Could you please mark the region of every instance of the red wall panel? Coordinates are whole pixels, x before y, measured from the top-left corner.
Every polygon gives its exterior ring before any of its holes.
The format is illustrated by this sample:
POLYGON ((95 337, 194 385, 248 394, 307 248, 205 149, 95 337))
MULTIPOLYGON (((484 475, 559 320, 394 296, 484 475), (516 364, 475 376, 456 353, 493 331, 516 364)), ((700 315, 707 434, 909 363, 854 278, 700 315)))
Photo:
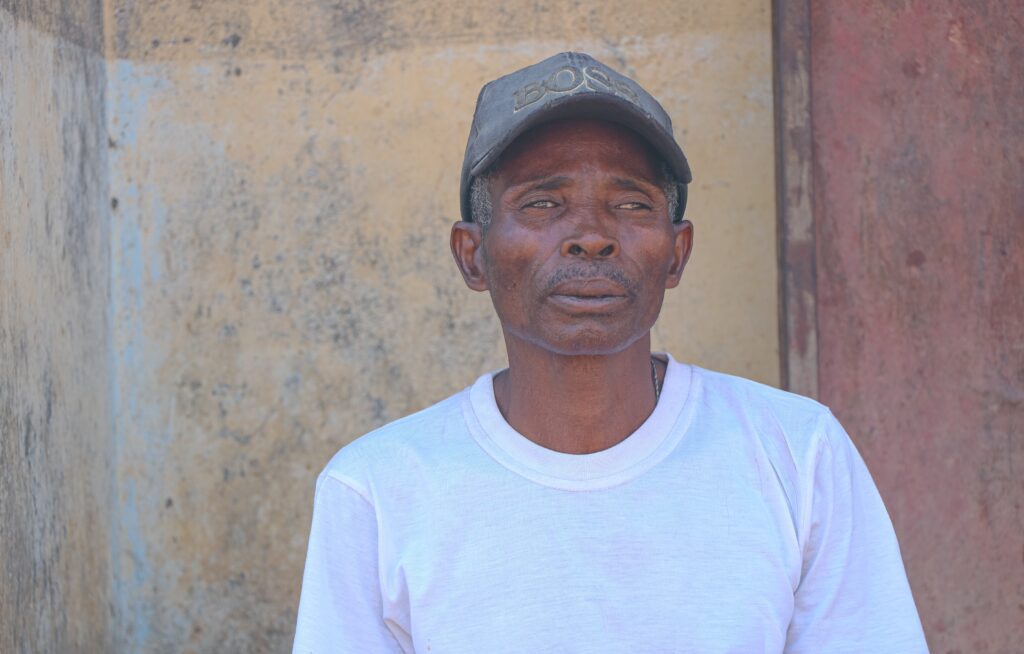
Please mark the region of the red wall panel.
POLYGON ((810 4, 810 68, 820 396, 841 418, 870 466, 892 515, 932 651, 942 653, 1024 652, 1024 36, 1024 2, 877 1, 847 2, 821 0, 810 4))

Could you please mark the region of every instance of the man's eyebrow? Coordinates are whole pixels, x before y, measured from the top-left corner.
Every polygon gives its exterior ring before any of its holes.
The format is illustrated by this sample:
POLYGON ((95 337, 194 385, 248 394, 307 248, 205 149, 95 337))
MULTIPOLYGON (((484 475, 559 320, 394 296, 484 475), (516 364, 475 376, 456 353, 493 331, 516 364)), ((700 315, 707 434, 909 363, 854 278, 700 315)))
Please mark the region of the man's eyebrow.
POLYGON ((556 190, 571 184, 571 178, 564 176, 546 176, 532 179, 531 179, 512 185, 511 188, 517 191, 536 190, 556 190))
POLYGON ((630 178, 612 177, 612 184, 621 189, 644 192, 650 191, 650 186, 644 186, 640 181, 630 178))

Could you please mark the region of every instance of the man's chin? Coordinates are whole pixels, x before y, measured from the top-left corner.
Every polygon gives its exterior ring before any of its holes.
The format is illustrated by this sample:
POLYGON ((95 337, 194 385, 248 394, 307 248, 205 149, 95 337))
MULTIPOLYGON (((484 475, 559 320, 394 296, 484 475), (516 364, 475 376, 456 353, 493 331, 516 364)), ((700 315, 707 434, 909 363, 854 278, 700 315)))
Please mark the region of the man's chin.
POLYGON ((629 334, 586 326, 580 327, 556 334, 536 335, 529 339, 544 349, 554 354, 564 356, 604 356, 616 354, 626 349, 642 337, 645 333, 629 334))

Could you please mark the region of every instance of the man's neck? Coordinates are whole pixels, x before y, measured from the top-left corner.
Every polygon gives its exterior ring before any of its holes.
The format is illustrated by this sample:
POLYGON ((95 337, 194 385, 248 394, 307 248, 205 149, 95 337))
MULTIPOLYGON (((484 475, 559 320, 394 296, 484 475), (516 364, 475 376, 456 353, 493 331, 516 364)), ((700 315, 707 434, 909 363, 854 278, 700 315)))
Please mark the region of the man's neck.
MULTIPOLYGON (((513 338, 506 339, 510 368, 494 378, 494 390, 498 407, 508 423, 517 431, 543 447, 564 453, 587 454, 607 449, 622 441, 637 429, 653 411, 656 403, 651 367, 650 338, 645 336, 621 352, 599 356, 566 356, 558 355, 513 338)), ((663 367, 659 364, 658 374, 661 379, 663 367)))

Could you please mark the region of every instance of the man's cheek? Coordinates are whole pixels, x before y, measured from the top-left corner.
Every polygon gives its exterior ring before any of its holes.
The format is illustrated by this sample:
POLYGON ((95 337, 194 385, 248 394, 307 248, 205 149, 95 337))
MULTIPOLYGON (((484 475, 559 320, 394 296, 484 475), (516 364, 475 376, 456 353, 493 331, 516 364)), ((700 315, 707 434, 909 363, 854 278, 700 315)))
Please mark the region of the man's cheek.
POLYGON ((528 284, 528 280, 531 273, 529 269, 529 260, 523 259, 509 259, 501 263, 496 272, 500 279, 499 285, 506 293, 513 294, 525 289, 528 284))
POLYGON ((519 282, 514 275, 510 274, 510 270, 500 270, 497 275, 498 280, 494 287, 500 290, 503 298, 507 299, 513 296, 519 287, 519 282))

